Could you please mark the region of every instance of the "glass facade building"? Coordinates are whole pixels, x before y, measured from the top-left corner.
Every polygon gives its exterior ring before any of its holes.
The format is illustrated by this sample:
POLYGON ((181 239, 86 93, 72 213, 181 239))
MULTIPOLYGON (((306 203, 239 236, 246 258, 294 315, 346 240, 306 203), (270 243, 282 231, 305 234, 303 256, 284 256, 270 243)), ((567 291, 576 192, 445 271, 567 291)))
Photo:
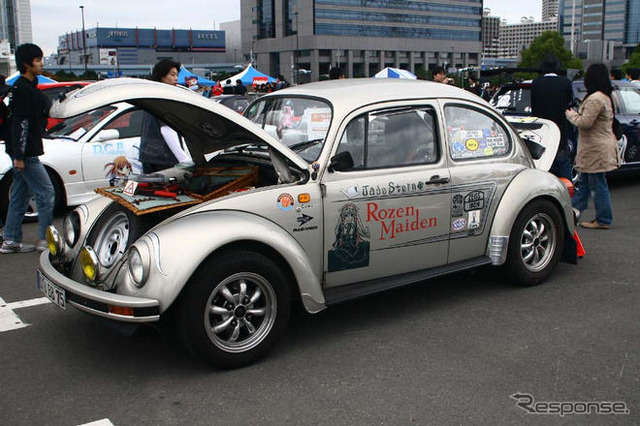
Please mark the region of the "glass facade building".
POLYGON ((368 77, 386 66, 393 66, 414 71, 420 67, 429 69, 439 64, 458 67, 480 65, 482 12, 483 0, 241 0, 241 12, 243 51, 255 60, 255 65, 270 74, 282 74, 289 79, 296 81, 301 72, 312 80, 316 80, 327 74, 330 68, 340 67, 346 77, 368 77))

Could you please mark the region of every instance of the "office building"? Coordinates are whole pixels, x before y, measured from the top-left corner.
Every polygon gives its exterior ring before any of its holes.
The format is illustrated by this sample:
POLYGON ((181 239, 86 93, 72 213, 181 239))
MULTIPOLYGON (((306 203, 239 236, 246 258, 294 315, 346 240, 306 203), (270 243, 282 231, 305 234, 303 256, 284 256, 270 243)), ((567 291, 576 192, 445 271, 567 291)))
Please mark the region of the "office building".
POLYGON ((169 58, 187 65, 225 62, 225 31, 205 30, 123 28, 101 27, 86 29, 84 43, 82 31, 77 31, 58 36, 58 64, 62 66, 84 64, 85 52, 87 65, 107 65, 116 68, 120 65, 154 65, 159 59, 169 58))
POLYGON ((558 25, 556 20, 552 20, 540 22, 536 22, 532 17, 521 18, 521 22, 517 24, 510 24, 502 23, 500 27, 500 48, 499 57, 506 59, 519 59, 522 50, 529 47, 532 41, 546 31, 557 31, 558 25))
POLYGON ((32 34, 31 9, 29 0, 0 0, 0 40, 8 40, 13 50, 21 44, 32 42, 32 34))
POLYGON ((402 68, 415 72, 418 68, 430 69, 437 65, 459 67, 479 65, 482 46, 481 35, 482 0, 470 0, 451 2, 416 0, 241 0, 241 14, 243 50, 261 71, 271 74, 281 74, 293 81, 302 74, 317 80, 329 73, 330 68, 339 67, 346 77, 361 77, 370 76, 387 66, 402 68))
POLYGON ((628 51, 637 45, 640 40, 640 0, 559 0, 560 29, 568 46, 574 54, 588 61, 599 61, 618 64, 624 61, 624 57, 628 55, 628 51))
POLYGON ((491 16, 491 11, 487 8, 483 9, 482 28, 482 54, 483 58, 499 58, 500 54, 500 31, 501 19, 497 16, 491 16))
POLYGON ((557 20, 558 14, 558 0, 542 0, 542 21, 548 21, 557 20))

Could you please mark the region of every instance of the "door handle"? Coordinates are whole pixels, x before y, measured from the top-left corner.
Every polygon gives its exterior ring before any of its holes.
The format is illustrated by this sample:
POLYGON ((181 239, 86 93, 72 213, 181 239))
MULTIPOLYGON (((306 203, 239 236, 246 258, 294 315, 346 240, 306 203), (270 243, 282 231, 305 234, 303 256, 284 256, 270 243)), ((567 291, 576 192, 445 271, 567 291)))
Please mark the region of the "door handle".
POLYGON ((429 181, 428 181, 425 183, 429 185, 434 184, 445 184, 450 182, 450 178, 446 177, 442 177, 442 179, 439 175, 435 175, 431 177, 429 181))

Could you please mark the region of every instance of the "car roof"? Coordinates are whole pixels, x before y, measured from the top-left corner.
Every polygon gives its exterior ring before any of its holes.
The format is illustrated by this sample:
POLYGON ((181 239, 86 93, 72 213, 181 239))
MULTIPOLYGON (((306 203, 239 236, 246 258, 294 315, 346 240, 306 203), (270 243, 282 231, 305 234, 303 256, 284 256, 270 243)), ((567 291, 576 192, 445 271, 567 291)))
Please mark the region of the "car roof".
POLYGON ((259 99, 277 96, 312 96, 325 99, 333 105, 335 113, 348 113, 362 106, 375 103, 391 101, 433 98, 449 98, 462 99, 482 103, 486 102, 481 98, 467 91, 451 85, 430 81, 416 80, 360 78, 358 79, 344 79, 325 81, 292 86, 264 96, 259 99))

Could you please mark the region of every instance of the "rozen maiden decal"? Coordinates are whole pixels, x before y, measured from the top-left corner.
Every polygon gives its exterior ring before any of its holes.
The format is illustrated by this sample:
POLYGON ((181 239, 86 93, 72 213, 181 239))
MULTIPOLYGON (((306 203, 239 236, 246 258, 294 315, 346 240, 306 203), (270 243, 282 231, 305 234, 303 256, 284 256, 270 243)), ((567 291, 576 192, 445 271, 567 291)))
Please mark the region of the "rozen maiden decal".
POLYGON ((330 272, 360 268, 365 267, 369 265, 370 237, 369 229, 364 224, 360 216, 359 210, 355 204, 351 203, 347 203, 341 208, 337 224, 335 230, 336 239, 328 253, 328 271, 330 272))
POLYGON ((437 226, 437 218, 433 217, 425 218, 420 216, 420 210, 413 206, 408 206, 396 208, 380 208, 376 202, 371 202, 367 204, 367 223, 372 221, 381 223, 381 229, 380 240, 393 239, 399 234, 424 230, 437 226))

